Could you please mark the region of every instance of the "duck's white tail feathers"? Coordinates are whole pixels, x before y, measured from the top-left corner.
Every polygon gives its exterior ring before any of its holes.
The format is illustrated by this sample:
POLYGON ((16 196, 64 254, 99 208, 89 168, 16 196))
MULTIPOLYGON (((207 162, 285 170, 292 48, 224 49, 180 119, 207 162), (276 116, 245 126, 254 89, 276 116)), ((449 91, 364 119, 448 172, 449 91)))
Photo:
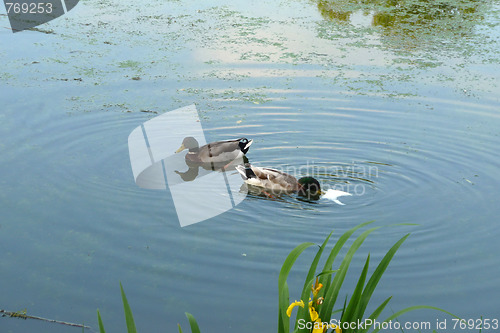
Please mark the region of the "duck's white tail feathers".
POLYGON ((244 180, 248 180, 248 177, 249 179, 251 175, 248 174, 248 170, 245 166, 240 164, 235 167, 236 169, 236 171, 238 171, 243 179, 244 180))
POLYGON ((345 205, 345 204, 339 201, 338 198, 338 197, 343 196, 352 196, 352 194, 347 192, 341 191, 340 190, 328 189, 324 195, 323 194, 322 198, 331 200, 332 201, 340 205, 345 205))
POLYGON ((236 169, 240 174, 244 180, 247 180, 248 178, 246 175, 246 170, 245 166, 241 165, 238 165, 235 167, 236 169))

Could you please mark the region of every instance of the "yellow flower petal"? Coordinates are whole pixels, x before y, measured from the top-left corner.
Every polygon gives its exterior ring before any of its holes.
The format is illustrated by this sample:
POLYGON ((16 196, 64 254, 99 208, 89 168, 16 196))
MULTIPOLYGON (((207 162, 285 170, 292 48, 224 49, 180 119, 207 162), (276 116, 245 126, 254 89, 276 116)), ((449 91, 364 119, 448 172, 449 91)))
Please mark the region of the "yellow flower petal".
POLYGON ((286 312, 289 318, 291 315, 291 313, 294 307, 299 306, 304 307, 304 304, 302 300, 298 302, 296 301, 291 304, 290 305, 287 310, 286 312))
POLYGON ((319 314, 315 311, 314 307, 310 306, 309 308, 310 316, 312 321, 316 321, 319 317, 319 314))
POLYGON ((335 329, 335 332, 337 333, 341 333, 342 331, 340 327, 336 325, 332 324, 328 326, 330 327, 328 328, 335 329))
POLYGON ((313 329, 312 333, 324 333, 325 328, 327 328, 327 326, 322 324, 321 319, 317 318, 318 319, 314 322, 313 329))

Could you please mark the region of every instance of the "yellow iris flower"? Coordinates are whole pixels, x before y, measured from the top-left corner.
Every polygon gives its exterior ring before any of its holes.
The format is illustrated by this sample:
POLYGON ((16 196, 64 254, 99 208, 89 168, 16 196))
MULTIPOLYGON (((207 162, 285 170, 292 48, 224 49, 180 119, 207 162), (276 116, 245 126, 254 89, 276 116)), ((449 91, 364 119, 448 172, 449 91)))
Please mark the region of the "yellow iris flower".
MULTIPOLYGON (((315 302, 317 303, 317 296, 323 285, 319 282, 317 277, 314 285, 310 288, 313 294, 313 300, 310 299, 308 306, 311 320, 313 323, 313 329, 312 333, 323 333, 330 328, 335 329, 335 333, 340 333, 343 331, 336 325, 330 324, 330 325, 323 323, 319 317, 318 313, 312 304, 315 302)), ((291 303, 286 312, 289 318, 290 317, 293 309, 297 306, 304 308, 304 302, 302 300, 291 303)))
MULTIPOLYGON (((291 304, 290 305, 287 310, 286 312, 288 316, 289 317, 290 317, 293 309, 294 308, 297 306, 304 308, 304 303, 301 299, 301 301, 296 301, 291 304)), ((311 319, 314 321, 319 317, 318 313, 317 313, 312 305, 312 301, 310 301, 309 304, 309 311, 311 319)))
MULTIPOLYGON (((342 331, 338 326, 333 324, 327 325, 323 323, 319 317, 319 315, 313 305, 313 301, 309 301, 309 312, 311 320, 313 323, 313 329, 312 333, 323 333, 330 328, 335 329, 335 333, 341 333, 342 331)), ((291 304, 288 308, 286 312, 289 318, 290 317, 293 309, 297 306, 304 308, 304 303, 301 299, 301 301, 296 301, 291 304)))

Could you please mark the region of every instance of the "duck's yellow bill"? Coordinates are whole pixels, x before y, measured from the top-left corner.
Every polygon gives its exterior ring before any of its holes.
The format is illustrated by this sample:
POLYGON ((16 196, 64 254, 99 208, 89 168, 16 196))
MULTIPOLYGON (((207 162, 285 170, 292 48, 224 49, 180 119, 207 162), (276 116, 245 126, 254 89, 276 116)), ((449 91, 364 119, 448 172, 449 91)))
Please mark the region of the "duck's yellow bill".
POLYGON ((186 149, 183 143, 175 152, 176 153, 178 153, 184 150, 185 149, 186 149))

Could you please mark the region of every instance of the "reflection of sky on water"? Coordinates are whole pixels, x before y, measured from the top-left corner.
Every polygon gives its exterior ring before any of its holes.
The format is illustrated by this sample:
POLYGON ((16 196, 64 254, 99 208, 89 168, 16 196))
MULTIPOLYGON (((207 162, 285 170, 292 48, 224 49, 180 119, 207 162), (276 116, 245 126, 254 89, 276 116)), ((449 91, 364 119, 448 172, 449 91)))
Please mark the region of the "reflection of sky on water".
MULTIPOLYGON (((497 71, 492 69, 499 43, 500 28, 493 23, 497 21, 498 5, 483 5, 478 8, 476 17, 484 17, 469 22, 467 36, 455 38, 438 33, 431 36, 424 29, 411 38, 420 48, 406 48, 404 43, 398 44, 399 36, 405 36, 400 30, 369 25, 379 7, 354 8, 347 23, 323 18, 315 5, 297 2, 281 4, 278 10, 262 11, 247 4, 231 4, 224 6, 210 2, 199 7, 193 4, 153 2, 144 7, 139 3, 102 3, 98 5, 82 2, 65 16, 39 27, 48 34, 25 32, 15 40, 6 31, 2 34, 7 46, 2 52, 6 58, 2 78, 15 78, 11 84, 18 84, 22 81, 38 82, 41 76, 50 82, 66 86, 108 86, 116 82, 127 88, 122 79, 139 78, 134 86, 156 81, 180 79, 182 84, 171 87, 189 95, 195 93, 191 85, 182 83, 199 79, 240 82, 251 77, 281 77, 285 80, 294 77, 319 77, 336 85, 347 87, 347 92, 401 96, 416 95, 407 83, 414 80, 425 81, 430 85, 446 86, 473 94, 472 90, 493 92, 495 88, 493 82, 498 79, 497 71), (57 34, 64 36, 65 43, 55 43, 57 34), (154 50, 148 48, 153 42, 160 46, 154 50), (34 44, 34 52, 22 54, 34 44)), ((124 108, 135 103, 125 95, 118 104, 124 104, 124 108)), ((227 89, 222 98, 242 99, 227 89)), ((273 7, 277 5, 265 2, 262 8, 273 7)), ((148 102, 137 100, 142 106, 148 102)), ((69 102, 81 103, 80 99, 69 102)))

